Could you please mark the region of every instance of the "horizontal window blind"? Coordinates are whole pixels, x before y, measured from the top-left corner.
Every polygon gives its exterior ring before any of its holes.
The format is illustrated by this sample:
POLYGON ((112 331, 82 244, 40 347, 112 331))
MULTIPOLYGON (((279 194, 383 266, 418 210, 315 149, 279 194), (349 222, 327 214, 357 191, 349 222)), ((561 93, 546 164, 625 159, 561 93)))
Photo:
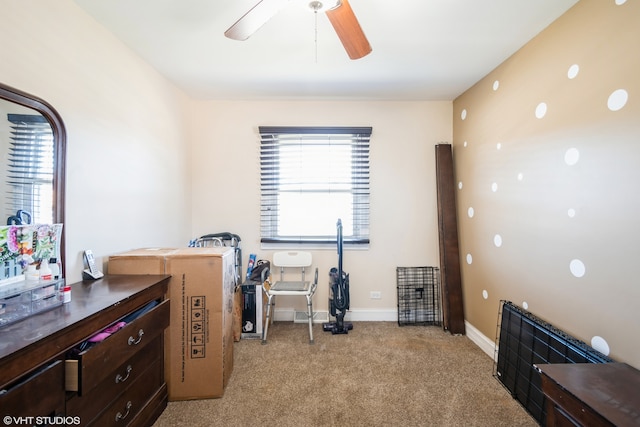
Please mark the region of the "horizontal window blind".
POLYGON ((338 219, 342 219, 344 243, 349 244, 369 244, 369 207, 370 203, 369 164, 369 149, 372 127, 260 127, 261 144, 260 149, 261 189, 261 243, 334 243, 336 238, 336 224, 338 219))
POLYGON ((33 223, 49 224, 53 222, 53 174, 54 170, 53 145, 53 134, 49 122, 41 115, 8 114, 7 118, 10 123, 10 146, 7 160, 6 181, 9 192, 8 202, 6 206, 6 216, 15 215, 18 210, 25 210, 31 214, 33 223))

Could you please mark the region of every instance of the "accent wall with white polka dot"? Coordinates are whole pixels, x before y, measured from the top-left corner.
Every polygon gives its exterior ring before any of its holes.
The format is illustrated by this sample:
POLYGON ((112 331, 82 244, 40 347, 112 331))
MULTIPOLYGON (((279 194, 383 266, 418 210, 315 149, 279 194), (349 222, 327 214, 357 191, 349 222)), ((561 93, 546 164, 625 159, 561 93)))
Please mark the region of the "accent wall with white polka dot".
POLYGON ((640 61, 638 42, 640 35, 640 1, 608 0, 582 0, 527 44, 454 101, 454 157, 456 176, 460 250, 466 321, 490 339, 495 339, 500 302, 508 299, 613 358, 640 368, 640 282, 636 268, 640 254, 640 61))

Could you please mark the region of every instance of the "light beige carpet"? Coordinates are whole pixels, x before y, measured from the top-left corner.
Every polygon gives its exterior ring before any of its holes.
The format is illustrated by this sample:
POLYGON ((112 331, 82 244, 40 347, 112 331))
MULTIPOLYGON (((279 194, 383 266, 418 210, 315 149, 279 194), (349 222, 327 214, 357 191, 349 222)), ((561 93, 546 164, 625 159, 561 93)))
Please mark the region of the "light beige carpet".
POLYGON ((465 336, 453 336, 439 327, 427 326, 399 326, 394 322, 358 322, 348 335, 334 335, 323 331, 321 325, 314 326, 315 345, 308 345, 307 325, 290 322, 277 322, 270 328, 268 345, 261 345, 260 340, 242 340, 234 345, 234 370, 223 398, 215 399, 171 402, 156 423, 156 427, 181 426, 250 426, 257 425, 294 426, 538 426, 536 422, 493 376, 493 361, 465 336))

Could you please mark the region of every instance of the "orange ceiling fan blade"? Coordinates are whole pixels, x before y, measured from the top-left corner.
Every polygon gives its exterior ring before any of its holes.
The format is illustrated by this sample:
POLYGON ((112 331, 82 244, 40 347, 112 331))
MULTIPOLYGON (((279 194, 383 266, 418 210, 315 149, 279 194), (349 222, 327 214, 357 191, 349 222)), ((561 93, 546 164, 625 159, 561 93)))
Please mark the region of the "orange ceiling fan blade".
POLYGON ((340 5, 332 9, 326 10, 326 15, 334 28, 348 55, 352 59, 359 59, 369 54, 372 49, 352 9, 347 0, 341 0, 340 5))
POLYGON ((290 0, 261 0, 229 28, 225 31, 224 35, 228 38, 243 41, 247 39, 264 25, 270 19, 280 11, 290 0))

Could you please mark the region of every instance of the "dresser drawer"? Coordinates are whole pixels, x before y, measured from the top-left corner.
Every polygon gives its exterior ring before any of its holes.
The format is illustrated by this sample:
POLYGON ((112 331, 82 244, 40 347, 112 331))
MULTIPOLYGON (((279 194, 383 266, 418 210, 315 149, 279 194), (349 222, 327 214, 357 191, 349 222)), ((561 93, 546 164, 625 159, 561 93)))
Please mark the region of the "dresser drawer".
POLYGON ((543 374, 542 377, 542 388, 547 400, 546 404, 547 416, 547 425, 552 427, 573 426, 608 427, 614 426, 593 410, 588 406, 543 374))
POLYGON ((64 413, 65 403, 64 380, 64 366, 62 360, 58 360, 15 384, 4 393, 0 395, 0 408, 2 408, 2 416, 24 417, 60 415, 64 413))
POLYGON ((105 367, 121 366, 138 352, 142 350, 156 338, 162 334, 169 324, 169 300, 165 300, 145 314, 125 326, 101 342, 87 350, 82 352, 74 359, 66 361, 65 383, 67 391, 76 391, 81 395, 88 393, 104 380, 112 374, 112 369, 105 369, 105 367))
POLYGON ((74 395, 67 401, 66 412, 67 416, 77 416, 86 423, 94 416, 99 413, 121 394, 126 391, 129 386, 145 374, 146 370, 156 362, 163 360, 163 340, 161 336, 158 336, 141 351, 137 353, 131 358, 115 369, 95 387, 90 391, 82 396, 74 395))
POLYGON ((167 407, 168 399, 168 392, 166 383, 163 383, 161 387, 156 391, 147 404, 139 413, 137 413, 135 418, 130 422, 129 427, 148 427, 153 425, 167 407))
POLYGON ((156 361, 138 378, 132 383, 126 391, 122 394, 91 423, 92 426, 127 426, 146 405, 163 383, 163 365, 160 361, 156 361))

